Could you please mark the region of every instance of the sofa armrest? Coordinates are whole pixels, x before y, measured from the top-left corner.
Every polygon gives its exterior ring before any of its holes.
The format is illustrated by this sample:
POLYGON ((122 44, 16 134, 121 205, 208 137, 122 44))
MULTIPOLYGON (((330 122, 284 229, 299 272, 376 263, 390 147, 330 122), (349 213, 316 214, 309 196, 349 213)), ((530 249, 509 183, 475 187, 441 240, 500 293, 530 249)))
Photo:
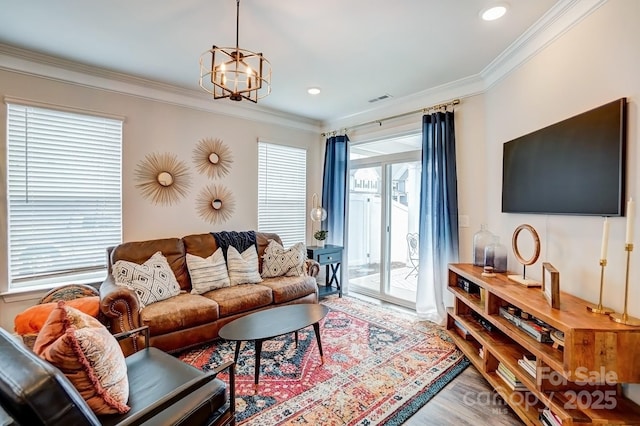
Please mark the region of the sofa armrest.
POLYGON ((319 274, 320 268, 320 264, 316 261, 312 259, 307 259, 305 262, 305 270, 308 276, 315 277, 319 274))
MULTIPOLYGON (((134 291, 123 286, 116 285, 112 275, 110 273, 100 286, 100 311, 106 318, 112 334, 127 332, 140 327, 140 320, 139 313, 140 307, 138 299, 134 291)), ((137 346, 134 339, 133 347, 128 348, 122 347, 125 354, 137 351, 137 346)), ((126 343, 122 342, 121 346, 126 343)))

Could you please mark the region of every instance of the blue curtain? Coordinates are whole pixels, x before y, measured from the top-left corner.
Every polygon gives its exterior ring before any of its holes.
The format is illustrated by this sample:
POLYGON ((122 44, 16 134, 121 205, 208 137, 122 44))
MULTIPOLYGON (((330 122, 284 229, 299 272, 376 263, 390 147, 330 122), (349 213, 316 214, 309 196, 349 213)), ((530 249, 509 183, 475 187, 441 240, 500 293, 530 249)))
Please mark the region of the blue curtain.
POLYGON ((323 182, 322 199, 322 205, 327 212, 327 217, 322 228, 328 231, 326 243, 343 246, 344 244, 344 233, 346 210, 346 204, 348 153, 348 137, 344 135, 329 137, 326 142, 323 182))
POLYGON ((422 127, 422 168, 420 201, 419 244, 419 265, 416 310, 420 318, 442 323, 446 317, 443 296, 448 280, 448 263, 458 261, 458 213, 454 113, 447 111, 423 116, 422 127))

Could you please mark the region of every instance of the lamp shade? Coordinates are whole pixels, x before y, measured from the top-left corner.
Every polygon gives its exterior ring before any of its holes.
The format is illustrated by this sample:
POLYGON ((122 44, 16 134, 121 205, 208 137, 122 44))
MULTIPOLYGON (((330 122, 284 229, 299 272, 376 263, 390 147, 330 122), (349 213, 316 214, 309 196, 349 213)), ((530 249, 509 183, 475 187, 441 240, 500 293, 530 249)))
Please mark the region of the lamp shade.
POLYGON ((316 222, 320 222, 326 219, 327 217, 327 213, 325 209, 321 207, 315 207, 311 209, 310 213, 310 217, 312 221, 316 222))
POLYGON ((312 197, 312 201, 313 207, 310 212, 310 217, 312 221, 316 222, 320 222, 324 221, 327 217, 327 213, 325 209, 318 203, 318 196, 315 192, 312 197))

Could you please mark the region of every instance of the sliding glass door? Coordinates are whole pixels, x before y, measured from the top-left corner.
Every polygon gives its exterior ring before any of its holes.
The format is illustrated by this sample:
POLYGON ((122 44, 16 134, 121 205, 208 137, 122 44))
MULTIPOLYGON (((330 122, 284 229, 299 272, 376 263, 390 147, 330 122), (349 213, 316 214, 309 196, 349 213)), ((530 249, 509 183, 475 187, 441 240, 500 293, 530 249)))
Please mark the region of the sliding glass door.
POLYGON ((351 146, 348 222, 348 266, 349 290, 359 293, 411 307, 415 304, 418 259, 417 240, 420 186, 420 151, 415 149, 420 147, 419 136, 414 135, 396 139, 351 146))

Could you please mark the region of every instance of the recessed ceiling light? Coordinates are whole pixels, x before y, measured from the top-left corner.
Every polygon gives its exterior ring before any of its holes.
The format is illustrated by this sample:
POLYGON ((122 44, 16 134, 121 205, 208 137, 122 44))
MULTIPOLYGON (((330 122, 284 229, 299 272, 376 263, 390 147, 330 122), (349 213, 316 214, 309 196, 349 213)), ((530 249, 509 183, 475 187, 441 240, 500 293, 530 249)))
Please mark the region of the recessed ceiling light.
POLYGON ((318 88, 316 87, 312 87, 308 89, 307 92, 312 95, 316 95, 320 93, 322 91, 318 88))
POLYGON ((506 13, 508 6, 506 3, 500 3, 483 9, 480 13, 481 18, 486 21, 490 21, 498 19, 502 17, 506 13))

